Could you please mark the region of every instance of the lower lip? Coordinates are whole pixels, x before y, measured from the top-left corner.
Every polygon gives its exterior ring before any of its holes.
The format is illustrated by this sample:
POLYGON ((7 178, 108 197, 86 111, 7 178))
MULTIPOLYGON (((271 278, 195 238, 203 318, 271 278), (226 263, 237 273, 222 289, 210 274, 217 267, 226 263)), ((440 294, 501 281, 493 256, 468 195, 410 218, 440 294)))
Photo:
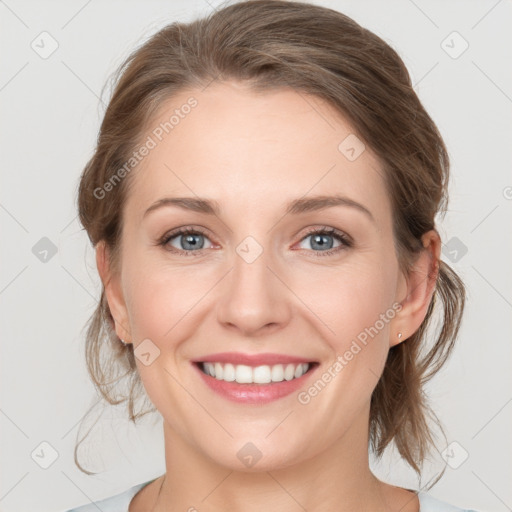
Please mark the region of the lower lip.
POLYGON ((229 382, 217 379, 204 373, 199 366, 199 364, 193 363, 193 365, 205 383, 214 391, 227 399, 238 403, 253 404, 261 404, 271 402, 291 394, 299 389, 316 369, 318 364, 310 365, 310 369, 302 376, 289 381, 285 380, 281 382, 274 382, 266 384, 240 384, 235 381, 229 382))

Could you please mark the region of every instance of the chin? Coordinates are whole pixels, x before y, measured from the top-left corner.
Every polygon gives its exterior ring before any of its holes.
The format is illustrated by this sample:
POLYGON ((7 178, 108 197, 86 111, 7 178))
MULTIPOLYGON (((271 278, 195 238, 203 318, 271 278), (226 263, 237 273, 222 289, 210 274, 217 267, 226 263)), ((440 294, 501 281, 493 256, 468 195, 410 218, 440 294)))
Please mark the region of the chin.
MULTIPOLYGON (((283 453, 281 445, 281 450, 278 454, 272 447, 272 443, 266 443, 267 446, 263 448, 258 448, 258 441, 253 442, 247 441, 239 443, 233 449, 235 456, 234 458, 230 456, 226 457, 226 451, 220 454, 211 454, 208 456, 218 464, 232 471, 244 473, 258 473, 285 469, 300 463, 303 459, 304 455, 304 451, 299 452, 302 457, 299 460, 299 453, 294 452, 290 447, 290 452, 283 453)), ((231 452, 231 448, 227 448, 228 453, 231 452)))

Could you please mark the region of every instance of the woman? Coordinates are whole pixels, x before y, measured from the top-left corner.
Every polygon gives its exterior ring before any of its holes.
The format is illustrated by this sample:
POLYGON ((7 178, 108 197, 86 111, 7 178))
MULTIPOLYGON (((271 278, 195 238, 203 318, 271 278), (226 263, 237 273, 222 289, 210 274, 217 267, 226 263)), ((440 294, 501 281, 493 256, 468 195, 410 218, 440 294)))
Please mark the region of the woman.
POLYGON ((135 486, 124 493, 74 510, 162 511, 167 510, 386 511, 421 512, 458 510, 420 490, 403 489, 376 479, 368 465, 369 447, 379 458, 392 441, 403 458, 420 476, 422 463, 434 446, 423 385, 443 365, 456 340, 464 305, 464 284, 440 257, 440 239, 434 217, 446 208, 449 161, 442 137, 413 90, 407 70, 395 51, 378 37, 337 11, 302 3, 266 0, 236 3, 190 24, 174 23, 157 33, 124 63, 101 127, 97 147, 81 178, 78 202, 80 218, 94 247, 103 289, 100 304, 90 323, 87 338, 88 365, 95 385, 109 403, 116 403, 111 382, 129 379, 128 407, 132 421, 148 412, 135 411, 135 400, 145 394, 163 417, 166 471, 160 478, 135 486), (441 327, 434 336, 427 328, 437 310, 441 327))

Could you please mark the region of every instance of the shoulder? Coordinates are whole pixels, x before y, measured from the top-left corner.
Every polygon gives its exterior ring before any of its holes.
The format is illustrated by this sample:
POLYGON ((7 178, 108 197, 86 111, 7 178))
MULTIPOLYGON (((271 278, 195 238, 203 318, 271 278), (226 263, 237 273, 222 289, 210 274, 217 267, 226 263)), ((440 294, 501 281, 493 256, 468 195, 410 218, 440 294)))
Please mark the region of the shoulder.
POLYGON ((93 502, 71 509, 65 512, 98 512, 99 509, 103 512, 127 512, 132 499, 138 491, 153 481, 152 479, 150 481, 138 484, 121 493, 106 498, 99 501, 93 502))
POLYGON ((418 492, 418 497, 420 504, 420 512, 477 512, 477 511, 465 509, 460 508, 442 501, 426 493, 422 492, 418 492))

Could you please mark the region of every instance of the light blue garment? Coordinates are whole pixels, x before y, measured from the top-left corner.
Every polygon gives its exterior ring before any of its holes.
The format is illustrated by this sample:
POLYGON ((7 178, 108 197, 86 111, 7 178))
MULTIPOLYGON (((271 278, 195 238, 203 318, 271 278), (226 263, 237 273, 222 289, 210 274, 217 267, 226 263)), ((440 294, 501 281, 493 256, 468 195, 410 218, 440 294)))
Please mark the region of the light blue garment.
MULTIPOLYGON (((156 479, 149 481, 132 487, 124 492, 96 502, 88 504, 66 511, 67 512, 128 512, 129 505, 132 499, 139 490, 156 479)), ((441 501, 425 493, 419 491, 418 496, 420 504, 420 512, 477 512, 473 510, 462 509, 441 501)))
POLYGON ((130 502, 137 493, 141 489, 156 479, 154 479, 137 485, 121 493, 102 500, 87 504, 67 511, 68 512, 128 512, 130 502))

